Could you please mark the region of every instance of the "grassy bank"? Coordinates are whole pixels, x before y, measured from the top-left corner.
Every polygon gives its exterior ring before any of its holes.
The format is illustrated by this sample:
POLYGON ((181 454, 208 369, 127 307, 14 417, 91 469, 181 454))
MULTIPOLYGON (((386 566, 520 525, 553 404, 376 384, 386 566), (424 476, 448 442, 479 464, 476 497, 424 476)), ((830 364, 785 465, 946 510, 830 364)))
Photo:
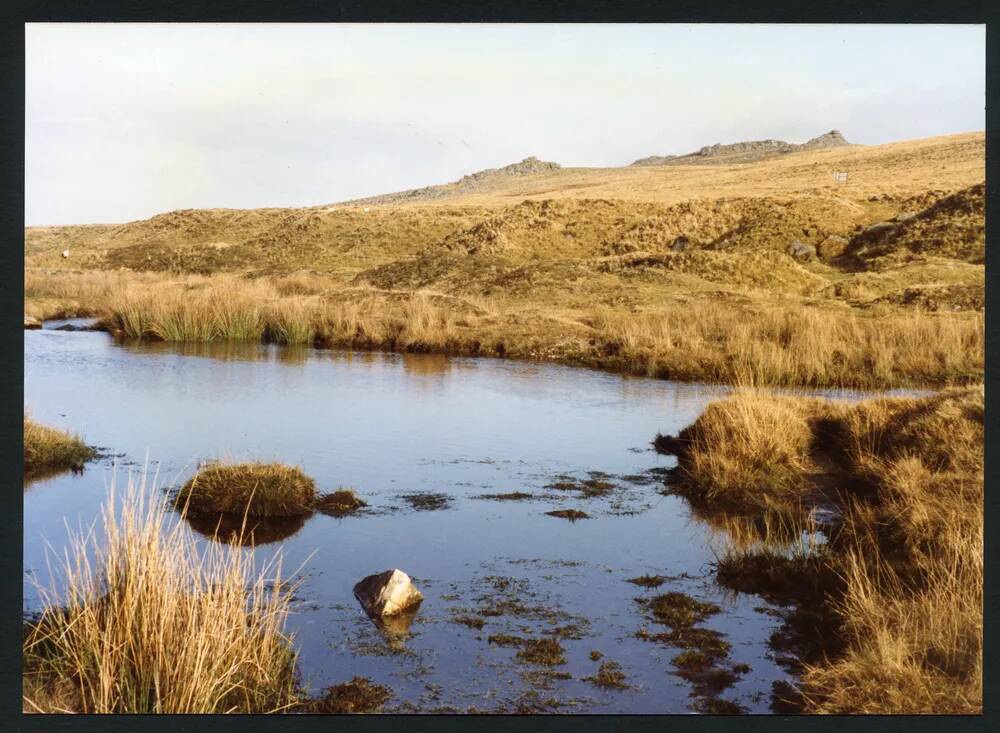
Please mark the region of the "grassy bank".
POLYGON ((95 451, 79 438, 64 431, 41 425, 25 416, 23 432, 24 446, 24 471, 26 476, 30 476, 80 467, 87 461, 95 456, 95 451))
POLYGON ((662 445, 679 454, 679 489, 701 507, 757 513, 764 509, 794 524, 808 507, 820 501, 836 505, 841 518, 830 531, 829 543, 819 556, 790 561, 769 549, 766 542, 720 562, 720 581, 753 592, 796 591, 781 581, 798 575, 805 579, 792 585, 822 592, 820 617, 827 613, 835 620, 833 654, 806 664, 801 691, 807 711, 829 713, 977 713, 982 709, 983 537, 983 388, 950 389, 923 399, 879 399, 848 405, 747 391, 710 406, 693 425, 662 445))
POLYGON ((432 290, 387 290, 361 285, 349 285, 317 275, 255 277, 135 274, 135 280, 118 273, 86 272, 61 275, 47 284, 31 283, 36 303, 85 303, 89 312, 102 315, 109 330, 123 337, 195 342, 230 340, 352 348, 494 356, 548 361, 679 380, 795 386, 882 388, 895 386, 962 384, 983 378, 984 318, 979 312, 926 312, 888 307, 861 311, 824 301, 778 300, 756 291, 738 298, 668 298, 640 307, 615 307, 600 302, 563 302, 566 298, 454 295, 432 290))
POLYGON ((123 497, 115 497, 113 488, 103 515, 103 536, 74 536, 59 571, 58 587, 42 590, 44 613, 25 628, 23 708, 25 712, 136 713, 262 713, 286 710, 299 702, 295 681, 295 655, 283 630, 293 587, 279 581, 280 565, 254 569, 251 557, 217 544, 199 548, 180 522, 170 522, 163 500, 152 500, 144 486, 131 483, 123 497))

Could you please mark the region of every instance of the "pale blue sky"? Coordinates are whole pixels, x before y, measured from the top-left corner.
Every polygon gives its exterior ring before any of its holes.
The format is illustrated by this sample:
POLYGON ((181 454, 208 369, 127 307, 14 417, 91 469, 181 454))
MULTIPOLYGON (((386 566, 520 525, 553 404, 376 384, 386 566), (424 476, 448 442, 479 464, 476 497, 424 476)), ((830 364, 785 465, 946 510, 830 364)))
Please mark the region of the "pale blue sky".
POLYGON ((534 155, 566 165, 611 166, 653 154, 685 153, 711 143, 775 137, 798 143, 836 127, 852 142, 871 144, 985 128, 985 31, 983 26, 799 25, 324 25, 27 24, 26 29, 26 224, 124 222, 179 208, 313 205, 453 180, 462 175, 534 155))

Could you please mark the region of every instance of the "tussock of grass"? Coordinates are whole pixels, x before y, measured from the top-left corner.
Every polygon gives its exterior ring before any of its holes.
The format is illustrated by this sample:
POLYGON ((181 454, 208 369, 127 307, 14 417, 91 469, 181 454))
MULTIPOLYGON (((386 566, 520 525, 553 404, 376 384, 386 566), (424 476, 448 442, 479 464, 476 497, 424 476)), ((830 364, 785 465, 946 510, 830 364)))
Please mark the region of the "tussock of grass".
POLYGON ((64 470, 81 466, 95 456, 95 451, 84 443, 81 439, 66 432, 38 424, 24 416, 24 472, 28 476, 49 471, 64 470))
POLYGON ((721 405, 713 405, 689 430, 687 447, 681 458, 689 483, 710 503, 738 503, 741 489, 748 505, 793 506, 823 488, 843 514, 824 554, 787 559, 760 550, 722 559, 720 581, 752 592, 821 594, 839 623, 840 652, 826 661, 807 664, 801 689, 807 710, 815 712, 912 713, 976 713, 982 709, 983 498, 984 388, 949 389, 927 398, 883 398, 845 406, 763 394, 738 394, 721 405), (836 476, 832 486, 820 487, 809 451, 819 450, 836 476), (773 476, 761 475, 770 455, 773 476))
POLYGON ((201 468, 180 490, 176 500, 178 505, 193 513, 217 513, 246 515, 258 517, 274 517, 302 515, 310 512, 316 497, 315 483, 298 468, 276 463, 247 462, 238 464, 214 463, 201 468))
POLYGON ((180 522, 170 523, 164 500, 150 500, 146 486, 131 482, 123 496, 116 497, 113 485, 103 513, 103 537, 83 535, 73 537, 61 569, 62 576, 50 590, 42 589, 44 608, 41 617, 27 626, 24 641, 24 711, 29 712, 134 713, 257 713, 282 711, 296 704, 295 655, 283 630, 293 587, 280 581, 280 565, 254 568, 253 556, 216 545, 200 547, 180 522))
POLYGON ((805 490, 808 455, 813 437, 804 403, 794 399, 784 399, 763 393, 744 391, 727 400, 711 403, 693 425, 681 432, 678 438, 685 447, 680 463, 685 481, 707 501, 750 509, 767 508, 778 502, 779 506, 799 499, 805 490))

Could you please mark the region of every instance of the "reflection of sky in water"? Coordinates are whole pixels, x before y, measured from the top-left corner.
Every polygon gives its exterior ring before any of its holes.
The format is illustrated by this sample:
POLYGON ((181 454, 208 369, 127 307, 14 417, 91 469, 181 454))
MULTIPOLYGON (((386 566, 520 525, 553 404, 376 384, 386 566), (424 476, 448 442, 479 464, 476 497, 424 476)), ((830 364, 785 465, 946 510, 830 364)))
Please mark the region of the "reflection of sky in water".
MULTIPOLYGON (((511 661, 515 651, 487 644, 488 635, 502 632, 537 636, 552 620, 492 617, 481 631, 455 624, 451 616, 476 607, 487 575, 509 576, 528 581, 523 593, 586 628, 584 639, 563 641, 572 679, 555 682, 545 697, 584 699, 579 711, 684 712, 690 687, 669 673, 675 650, 635 639, 635 631, 647 624, 633 598, 648 592, 623 581, 639 574, 691 575, 664 586, 726 605, 709 624, 730 636, 733 660, 754 667, 728 694, 751 710, 766 712, 771 681, 785 676, 765 654, 776 620, 753 610, 759 598, 725 596, 710 582, 715 531, 693 519, 682 500, 657 494, 658 483, 624 483, 611 497, 591 499, 543 488, 561 473, 583 477, 594 469, 618 476, 673 465, 647 448, 656 431, 674 433, 691 422, 721 389, 633 378, 565 367, 499 360, 287 349, 255 344, 114 344, 105 333, 25 332, 25 407, 36 420, 83 434, 88 442, 122 455, 119 464, 142 464, 147 455, 158 463, 160 485, 177 485, 201 459, 215 458, 279 460, 300 465, 325 490, 351 486, 372 506, 369 514, 341 519, 316 514, 288 539, 256 549, 264 557, 283 547, 285 569, 306 566, 300 606, 290 622, 301 650, 304 675, 315 688, 365 674, 394 688, 396 703, 494 708, 538 687, 511 661), (427 598, 414 622, 403 653, 395 653, 360 610, 350 591, 361 576, 399 566, 416 578, 427 598), (598 668, 588 655, 595 649, 623 665, 633 690, 608 692, 581 680, 598 668), (454 497, 449 509, 415 513, 399 496, 424 490, 454 497), (473 498, 481 493, 535 493, 532 502, 497 502, 473 498), (580 508, 594 518, 573 523, 544 515, 555 508, 580 508)), ((97 515, 111 471, 108 461, 90 465, 83 476, 62 475, 29 485, 24 493, 25 570, 45 580, 44 537, 59 551, 65 539, 64 522, 89 524, 97 515)), ((25 585, 26 605, 37 602, 33 587, 25 585)))

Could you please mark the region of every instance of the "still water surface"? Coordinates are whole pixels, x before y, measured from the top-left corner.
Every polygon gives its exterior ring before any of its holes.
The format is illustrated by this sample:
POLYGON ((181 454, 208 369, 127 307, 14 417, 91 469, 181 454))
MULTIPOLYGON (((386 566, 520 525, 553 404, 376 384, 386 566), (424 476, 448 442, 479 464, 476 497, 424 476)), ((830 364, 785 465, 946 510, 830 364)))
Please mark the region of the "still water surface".
POLYGON ((301 466, 324 491, 352 486, 371 507, 360 515, 337 519, 320 514, 280 531, 288 536, 253 549, 264 560, 280 548, 285 569, 303 567, 304 578, 289 625, 301 654, 302 677, 313 691, 361 675, 393 688, 389 710, 509 710, 521 705, 562 712, 688 712, 692 687, 673 673, 674 648, 635 637, 638 630, 664 631, 650 622, 636 598, 674 590, 722 606, 704 625, 724 633, 732 646, 729 662, 752 668, 721 695, 751 712, 768 712, 772 682, 789 677, 772 659, 766 640, 779 624, 759 597, 724 592, 712 582, 712 563, 726 539, 691 515, 683 499, 663 495, 662 471, 675 461, 650 451, 649 442, 657 432, 675 433, 690 423, 723 388, 625 377, 573 368, 501 360, 293 349, 264 345, 117 343, 104 333, 60 331, 25 331, 25 409, 41 423, 70 429, 111 456, 88 465, 83 475, 64 474, 27 484, 24 493, 24 611, 39 605, 34 581, 46 583, 45 543, 61 551, 69 527, 93 523, 115 471, 120 481, 146 463, 159 474, 159 487, 180 485, 205 459, 277 460, 301 466), (393 567, 409 572, 426 598, 404 639, 387 635, 372 624, 351 594, 361 577, 393 567), (550 669, 519 661, 514 648, 488 643, 493 634, 540 637, 562 626, 566 663, 550 669), (611 691, 585 680, 599 669, 593 650, 621 665, 629 688, 611 691), (546 485, 592 474, 616 486, 607 496, 592 498, 546 485), (417 510, 403 496, 423 492, 445 495, 444 508, 417 510), (476 629, 455 621, 490 606, 508 609, 476 629), (625 580, 648 573, 673 577, 657 590, 639 588, 625 580), (592 518, 573 522, 545 515, 555 509, 582 509, 592 518), (529 501, 495 501, 480 496, 518 491, 533 494, 529 501))

